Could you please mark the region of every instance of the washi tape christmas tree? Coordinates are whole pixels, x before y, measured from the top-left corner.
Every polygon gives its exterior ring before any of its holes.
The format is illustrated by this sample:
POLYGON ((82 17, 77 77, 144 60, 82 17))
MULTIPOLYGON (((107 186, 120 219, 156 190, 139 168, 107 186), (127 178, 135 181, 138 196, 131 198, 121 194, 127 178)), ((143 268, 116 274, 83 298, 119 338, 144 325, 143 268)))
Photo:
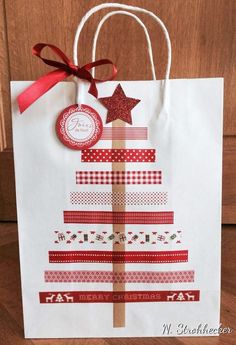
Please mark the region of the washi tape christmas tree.
MULTIPOLYGON (((97 143, 96 148, 84 148, 81 152, 81 165, 83 169, 75 172, 75 187, 79 185, 81 191, 71 191, 68 197, 73 209, 62 210, 64 224, 68 225, 68 231, 54 230, 53 237, 54 245, 60 246, 60 250, 48 250, 49 269, 45 270, 45 282, 55 283, 64 282, 68 283, 68 288, 71 282, 101 283, 101 289, 97 291, 71 291, 70 289, 63 291, 48 291, 39 293, 40 303, 114 303, 113 327, 125 327, 125 309, 127 303, 156 302, 199 302, 200 294, 199 290, 127 290, 126 283, 144 283, 157 284, 180 283, 194 283, 195 270, 173 270, 173 263, 188 263, 189 254, 187 249, 178 249, 178 245, 182 242, 182 229, 167 228, 174 225, 174 210, 168 210, 168 199, 169 191, 162 192, 158 189, 166 172, 159 169, 156 148, 145 147, 148 137, 148 127, 133 127, 132 109, 139 105, 139 100, 126 95, 119 83, 112 95, 98 99, 107 110, 106 123, 103 127, 96 113, 95 117, 99 128, 103 128, 101 133, 96 133, 96 139, 91 139, 97 143), (63 265, 78 263, 90 264, 89 269, 51 270, 54 263, 63 265), (99 148, 99 140, 109 140, 112 144, 110 148, 99 148), (96 205, 96 210, 79 210, 79 205, 96 205), (157 265, 171 264, 171 269, 167 271, 158 271, 157 265), (110 225, 112 230, 98 231, 96 226, 102 224, 110 225), (143 210, 127 211, 125 207, 130 206, 143 205, 143 210), (138 269, 139 263, 146 264, 148 268, 152 263, 153 269, 142 271, 138 269), (112 263, 111 270, 96 269, 104 263, 112 263), (114 287, 109 291, 103 291, 102 283, 110 283, 114 287), (102 185, 107 186, 107 191, 100 192, 96 191, 95 185, 102 185), (126 270, 125 265, 130 263, 136 264, 137 269, 132 270, 126 270), (101 205, 108 205, 113 206, 111 212, 100 209, 101 205), (126 185, 136 185, 135 192, 126 191, 126 185), (134 249, 138 245, 149 245, 150 250, 134 249), (103 163, 111 163, 111 170, 103 170, 103 163), (78 230, 74 231, 69 228, 70 224, 78 224, 78 230), (136 142, 135 148, 127 148, 129 141, 136 142), (126 163, 132 163, 132 170, 126 170, 126 163), (144 190, 147 185, 153 185, 153 191, 144 190), (135 225, 134 229, 126 231, 126 225, 135 225), (91 186, 90 190, 83 191, 83 186, 91 186), (157 211, 150 210, 149 206, 156 206, 157 211), (165 225, 165 230, 160 230, 158 225, 165 225), (83 229, 84 224, 89 225, 91 229, 83 229), (105 246, 101 249, 96 249, 97 244, 105 246), (96 163, 97 170, 89 168, 96 163), (153 230, 147 229, 147 225, 153 225, 153 230), (84 244, 89 245, 89 249, 83 249, 84 244), (171 249, 165 250, 167 245, 171 245, 171 249), (106 125, 112 122, 112 127, 106 125), (74 249, 68 251, 68 246, 74 249), (161 204, 161 210, 157 209, 161 204)), ((67 115, 67 119, 61 116, 57 124, 59 131, 71 114, 67 115)), ((79 107, 73 114, 83 110, 84 105, 79 107)), ((75 120, 71 128, 76 131, 75 120)), ((85 108, 92 113, 91 109, 85 108)))

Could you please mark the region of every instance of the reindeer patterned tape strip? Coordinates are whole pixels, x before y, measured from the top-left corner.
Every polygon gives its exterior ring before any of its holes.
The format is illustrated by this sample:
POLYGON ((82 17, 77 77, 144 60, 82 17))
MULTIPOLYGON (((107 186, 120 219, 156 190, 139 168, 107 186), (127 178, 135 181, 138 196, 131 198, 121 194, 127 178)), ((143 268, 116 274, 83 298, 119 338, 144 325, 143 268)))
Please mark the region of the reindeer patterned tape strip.
POLYGON ((45 282, 52 282, 56 283, 63 282, 68 282, 105 283, 167 283, 181 283, 194 282, 194 270, 178 271, 127 271, 123 272, 101 271, 87 271, 83 270, 77 271, 73 271, 45 271, 44 276, 45 282))
POLYGON ((147 140, 148 138, 148 128, 146 127, 105 127, 104 126, 102 135, 100 140, 147 140))
POLYGON ((155 150, 153 149, 86 149, 82 150, 81 161, 89 163, 98 162, 118 162, 116 163, 126 162, 155 163, 155 150))
POLYGON ((101 211, 64 211, 64 223, 97 224, 173 224, 174 220, 174 212, 170 211, 160 212, 123 212, 101 211))
POLYGON ((137 184, 143 184, 147 185, 156 184, 162 184, 162 171, 133 171, 115 170, 113 171, 76 171, 76 184, 100 184, 104 185, 110 184, 114 185, 115 184, 119 184, 123 185, 124 184, 128 185, 137 184))
POLYGON ((167 193, 163 192, 104 192, 70 192, 70 200, 71 204, 100 205, 115 205, 119 206, 128 205, 163 205, 167 204, 167 193))
POLYGON ((162 251, 99 251, 93 250, 91 251, 49 251, 49 262, 52 263, 102 263, 171 263, 188 262, 188 250, 162 251))
POLYGON ((65 291, 39 292, 39 297, 40 303, 57 303, 61 304, 66 303, 119 303, 142 302, 195 302, 200 300, 200 290, 181 290, 161 291, 157 291, 153 290, 154 291, 88 291, 65 291))

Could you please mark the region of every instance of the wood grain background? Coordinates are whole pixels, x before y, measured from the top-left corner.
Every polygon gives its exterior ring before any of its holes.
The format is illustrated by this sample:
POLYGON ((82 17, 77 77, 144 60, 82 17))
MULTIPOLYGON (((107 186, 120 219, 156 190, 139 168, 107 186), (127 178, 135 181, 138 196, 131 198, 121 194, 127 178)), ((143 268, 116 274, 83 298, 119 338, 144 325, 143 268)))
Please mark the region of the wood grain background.
MULTIPOLYGON (((235 108, 236 102, 234 94, 235 82, 235 19, 236 0, 128 0, 119 2, 147 8, 156 13, 165 23, 169 31, 172 43, 173 55, 171 74, 171 78, 225 77, 224 110, 224 137, 223 216, 223 223, 236 223, 236 123, 235 108)), ((109 1, 91 0, 0 0, 0 30, 1 34, 0 55, 0 148, 0 220, 16 220, 16 214, 13 169, 11 121, 10 117, 9 80, 34 80, 50 70, 38 59, 31 56, 31 47, 38 42, 53 43, 62 49, 68 56, 72 57, 72 48, 75 31, 79 21, 88 9, 98 4, 109 1)), ((138 24, 131 18, 124 16, 118 15, 108 20, 101 32, 98 44, 98 51, 97 58, 108 57, 119 66, 118 80, 140 80, 151 79, 151 71, 148 58, 144 33, 138 24)), ((163 35, 157 24, 150 18, 140 13, 140 18, 147 24, 153 44, 154 58, 158 78, 163 78, 167 59, 167 51, 163 35)), ((79 61, 81 65, 91 61, 91 44, 94 33, 99 20, 108 10, 102 10, 91 18, 84 28, 79 45, 79 61)), ((104 75, 106 71, 99 71, 98 76, 104 75)))

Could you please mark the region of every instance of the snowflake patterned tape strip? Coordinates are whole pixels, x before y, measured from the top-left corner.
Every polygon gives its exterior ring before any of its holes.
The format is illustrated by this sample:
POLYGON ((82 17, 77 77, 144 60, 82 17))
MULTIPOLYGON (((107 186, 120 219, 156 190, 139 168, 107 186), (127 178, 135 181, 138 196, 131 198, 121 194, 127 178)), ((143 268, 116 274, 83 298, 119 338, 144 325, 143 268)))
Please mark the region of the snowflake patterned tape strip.
POLYGON ((188 262, 188 250, 162 251, 97 251, 91 250, 93 251, 49 251, 49 263, 75 263, 79 262, 102 263, 169 263, 188 262))
POLYGON ((160 272, 154 271, 127 271, 123 272, 101 271, 89 271, 81 270, 79 271, 45 271, 44 276, 46 282, 85 282, 96 283, 94 282, 103 283, 124 283, 122 282, 129 283, 179 283, 194 282, 194 271, 164 271, 160 272))
POLYGON ((97 224, 174 224, 174 212, 169 211, 161 212, 122 212, 100 211, 64 211, 64 223, 97 224))
POLYGON ((88 291, 58 291, 40 292, 39 297, 40 303, 60 303, 58 304, 67 303, 117 303, 140 302, 192 302, 199 301, 200 297, 200 290, 185 290, 157 291, 153 290, 153 291, 88 291))

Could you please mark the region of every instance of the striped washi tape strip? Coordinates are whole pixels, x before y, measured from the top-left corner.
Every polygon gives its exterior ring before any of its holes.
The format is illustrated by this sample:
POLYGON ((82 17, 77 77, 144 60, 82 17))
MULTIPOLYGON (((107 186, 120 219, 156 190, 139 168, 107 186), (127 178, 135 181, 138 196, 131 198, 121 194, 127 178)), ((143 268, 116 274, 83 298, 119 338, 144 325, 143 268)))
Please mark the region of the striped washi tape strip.
POLYGON ((188 250, 162 251, 99 251, 91 250, 89 251, 49 251, 49 263, 75 263, 79 262, 98 263, 169 263, 188 262, 188 250))
POLYGON ((146 127, 104 127, 103 130, 102 135, 100 140, 147 140, 148 138, 148 128, 146 127))
POLYGON ((174 220, 174 212, 170 211, 156 212, 123 212, 101 211, 64 211, 64 223, 93 224, 173 224, 174 220))

